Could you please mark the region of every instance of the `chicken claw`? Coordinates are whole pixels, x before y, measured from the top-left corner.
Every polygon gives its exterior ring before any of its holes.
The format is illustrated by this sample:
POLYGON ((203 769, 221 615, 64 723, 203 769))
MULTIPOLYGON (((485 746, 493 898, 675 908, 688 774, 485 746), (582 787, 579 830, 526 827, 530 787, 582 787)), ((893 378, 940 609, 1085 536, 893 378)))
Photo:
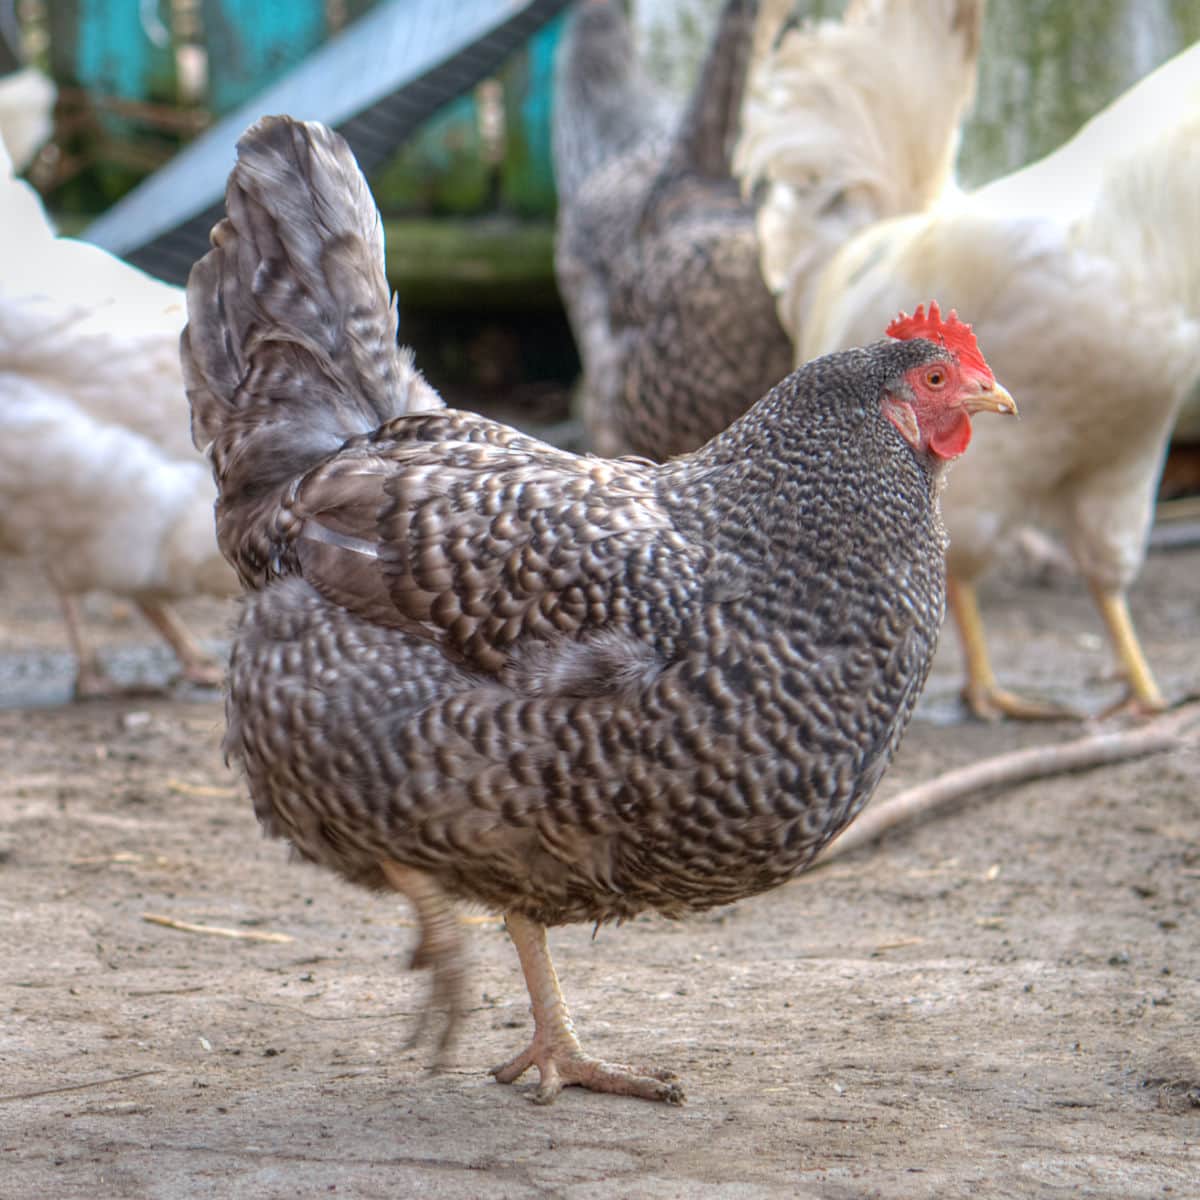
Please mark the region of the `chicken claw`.
POLYGON ((962 690, 963 700, 973 717, 983 721, 994 721, 1003 717, 1028 721, 1083 720, 1083 714, 1069 707, 1024 697, 1005 689, 994 683, 980 685, 970 681, 962 690))
POLYGON ((967 680, 962 693, 963 699, 972 715, 980 720, 991 721, 1004 716, 1020 720, 1082 720, 1082 714, 1052 703, 1027 699, 1002 688, 995 678, 985 640, 982 618, 974 585, 949 573, 947 580, 947 602, 958 629, 966 667, 967 680))
POLYGON ((651 1068, 635 1068, 606 1062, 584 1054, 575 1033, 548 950, 545 927, 518 913, 506 914, 506 925, 518 953, 531 998, 536 1032, 527 1049, 490 1072, 500 1083, 512 1083, 531 1066, 537 1066, 541 1082, 531 1098, 538 1104, 551 1104, 565 1086, 577 1085, 592 1090, 682 1105, 685 1095, 673 1072, 651 1068))
POLYGON ((225 673, 224 664, 205 651, 173 609, 165 603, 146 599, 138 601, 138 606, 149 623, 156 629, 172 648, 181 666, 181 677, 184 681, 201 687, 218 688, 223 684, 225 673))
POLYGON ((408 899, 415 911, 420 925, 420 938, 409 964, 411 970, 430 968, 433 974, 431 993, 404 1048, 410 1049, 419 1043, 429 1025, 431 1012, 440 1010, 446 1012, 445 1022, 435 1048, 434 1071, 444 1067, 454 1043, 464 1009, 465 957, 459 924, 452 904, 430 876, 390 860, 383 860, 379 865, 389 884, 408 899))

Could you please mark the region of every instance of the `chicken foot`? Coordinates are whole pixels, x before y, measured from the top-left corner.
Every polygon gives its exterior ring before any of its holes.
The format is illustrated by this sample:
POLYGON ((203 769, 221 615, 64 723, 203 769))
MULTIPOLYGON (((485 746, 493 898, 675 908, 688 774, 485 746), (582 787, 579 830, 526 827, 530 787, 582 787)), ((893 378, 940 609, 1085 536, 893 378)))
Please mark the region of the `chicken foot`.
POLYGON ((174 610, 165 602, 150 600, 139 600, 138 607, 149 623, 158 631, 174 652, 182 668, 182 676, 188 682, 207 687, 220 687, 224 677, 224 666, 204 650, 174 610))
POLYGON ((1168 706, 1158 687, 1143 653, 1130 614, 1124 592, 1107 590, 1092 582, 1091 587, 1094 600, 1104 622, 1109 639, 1127 683, 1127 692, 1125 697, 1102 715, 1107 716, 1123 712, 1144 716, 1163 712, 1168 706))
POLYGON ((1022 720, 1041 720, 1082 719, 1082 715, 1071 709, 1045 702, 1027 699, 1001 687, 994 674, 986 644, 982 618, 974 585, 949 575, 947 581, 947 600, 958 631, 965 661, 967 678, 963 691, 963 697, 970 711, 976 718, 990 721, 1006 716, 1022 720))
POLYGON ((430 968, 434 977, 430 995, 406 1044, 409 1049, 419 1042, 429 1024, 430 1014, 437 1010, 445 1010, 446 1020, 436 1044, 434 1070, 444 1066, 454 1042, 464 1009, 465 955, 457 916, 450 900, 429 875, 391 860, 381 860, 379 865, 389 885, 406 897, 415 911, 420 928, 420 938, 409 964, 411 970, 430 968))
POLYGON ((59 599, 72 652, 76 660, 76 676, 72 694, 77 701, 110 697, 120 694, 122 689, 104 670, 95 651, 85 645, 81 630, 81 618, 78 598, 61 589, 55 581, 54 587, 59 599))
POLYGON ((499 1083, 509 1084, 516 1080, 531 1066, 538 1067, 540 1083, 532 1098, 538 1104, 551 1104, 565 1086, 581 1086, 594 1091, 626 1095, 678 1105, 684 1102, 684 1093, 672 1072, 650 1068, 634 1068, 605 1062, 585 1054, 577 1038, 549 952, 545 927, 521 914, 509 912, 504 920, 518 954, 531 1000, 536 1033, 528 1047, 512 1059, 490 1071, 499 1083))
MULTIPOLYGON (((83 637, 79 599, 63 587, 54 571, 48 569, 47 574, 60 602, 69 643, 77 664, 73 695, 76 700, 105 699, 159 694, 160 688, 142 686, 128 687, 115 681, 102 666, 96 650, 87 646, 83 637)), ((185 679, 202 686, 220 686, 224 675, 224 667, 204 651, 180 619, 169 606, 162 602, 146 600, 137 602, 140 611, 169 644, 180 661, 185 679)))

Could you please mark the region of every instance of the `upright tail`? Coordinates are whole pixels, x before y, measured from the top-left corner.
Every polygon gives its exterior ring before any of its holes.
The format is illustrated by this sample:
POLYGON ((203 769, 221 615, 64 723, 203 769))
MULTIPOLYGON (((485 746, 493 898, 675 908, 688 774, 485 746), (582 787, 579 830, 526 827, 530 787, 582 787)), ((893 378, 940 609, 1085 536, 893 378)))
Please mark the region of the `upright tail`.
POLYGON ((852 0, 842 21, 799 26, 787 24, 769 44, 762 34, 768 12, 779 4, 768 0, 758 42, 767 51, 752 69, 734 165, 745 190, 756 197, 764 276, 779 299, 784 326, 798 343, 810 288, 821 266, 854 232, 877 220, 926 209, 951 184, 960 124, 974 93, 984 0, 852 0))
POLYGON ((384 275, 382 224, 366 183, 345 140, 322 125, 265 116, 242 136, 226 193, 227 216, 212 231, 213 248, 192 269, 187 287, 188 323, 182 335, 181 351, 196 446, 209 449, 218 490, 216 537, 247 588, 261 585, 271 564, 271 520, 291 482, 352 437, 370 431, 394 417, 442 404, 396 341, 397 312, 384 275))
POLYGON ((633 36, 620 0, 579 0, 558 52, 555 77, 553 143, 556 186, 560 199, 569 202, 594 171, 649 144, 668 137, 674 112, 669 99, 644 75, 634 50, 633 36))
POLYGON ((717 179, 731 179, 733 145, 738 129, 747 72, 754 47, 759 0, 726 0, 687 108, 675 134, 672 149, 665 165, 666 172, 685 170, 717 179))

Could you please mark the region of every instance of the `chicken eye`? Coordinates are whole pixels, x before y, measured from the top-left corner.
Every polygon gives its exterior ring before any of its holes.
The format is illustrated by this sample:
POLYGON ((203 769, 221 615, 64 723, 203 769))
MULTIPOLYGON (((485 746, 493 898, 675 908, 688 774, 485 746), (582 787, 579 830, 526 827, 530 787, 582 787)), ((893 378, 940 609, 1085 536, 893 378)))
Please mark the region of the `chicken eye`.
POLYGON ((933 367, 926 372, 925 379, 926 384, 931 388, 938 389, 944 386, 946 382, 946 373, 941 367, 933 367))

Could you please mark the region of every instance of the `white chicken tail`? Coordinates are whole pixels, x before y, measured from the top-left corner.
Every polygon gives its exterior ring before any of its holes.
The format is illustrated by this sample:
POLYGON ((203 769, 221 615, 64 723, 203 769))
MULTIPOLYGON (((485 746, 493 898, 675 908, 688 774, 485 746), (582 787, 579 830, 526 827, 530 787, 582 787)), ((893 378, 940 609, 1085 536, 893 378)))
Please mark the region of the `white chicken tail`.
POLYGON ((189 322, 183 333, 181 349, 196 445, 210 447, 218 489, 217 536, 223 552, 250 587, 261 582, 271 557, 270 519, 289 483, 353 436, 368 432, 394 417, 442 404, 396 341, 397 313, 385 280, 382 227, 370 192, 346 141, 323 126, 267 116, 242 136, 226 193, 227 216, 212 232, 214 248, 192 268, 187 291, 189 322))
POLYGON ((927 208, 950 184, 962 118, 974 94, 984 0, 852 0, 842 21, 784 28, 752 71, 743 114, 743 130, 733 164, 746 192, 756 197, 764 277, 779 299, 781 319, 795 341, 799 340, 811 289, 820 267, 855 232, 874 221, 927 208))

